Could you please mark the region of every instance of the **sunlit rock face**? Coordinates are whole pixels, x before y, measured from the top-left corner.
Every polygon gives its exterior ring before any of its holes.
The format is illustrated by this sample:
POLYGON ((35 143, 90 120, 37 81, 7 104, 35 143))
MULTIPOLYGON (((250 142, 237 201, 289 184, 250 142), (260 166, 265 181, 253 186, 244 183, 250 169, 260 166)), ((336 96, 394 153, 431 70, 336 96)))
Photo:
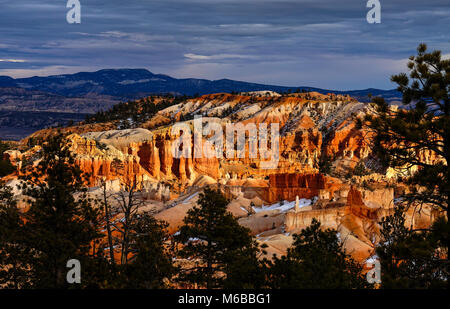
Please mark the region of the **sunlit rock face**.
POLYGON ((116 136, 116 131, 106 131, 101 134, 87 133, 84 138, 76 135, 71 136, 74 142, 73 150, 85 171, 91 173, 93 178, 98 176, 115 177, 128 177, 135 176, 140 179, 150 178, 156 181, 161 180, 175 179, 181 183, 188 183, 194 181, 197 175, 207 175, 216 179, 219 177, 218 158, 175 158, 172 153, 172 146, 177 136, 171 136, 170 131, 159 133, 154 133, 145 129, 133 130, 127 130, 129 135, 116 136), (92 161, 92 164, 86 162, 92 161))
MULTIPOLYGON (((367 105, 358 102, 347 96, 313 93, 302 93, 283 96, 270 92, 262 92, 239 95, 222 94, 207 95, 184 101, 160 111, 139 128, 124 130, 111 130, 112 124, 85 125, 62 129, 67 133, 72 133, 72 148, 75 154, 80 157, 80 166, 92 175, 93 179, 97 176, 118 177, 136 173, 138 177, 146 175, 157 180, 176 179, 186 185, 190 185, 199 175, 207 175, 215 179, 228 178, 245 179, 252 176, 262 178, 275 174, 298 172, 307 173, 316 171, 320 158, 324 153, 333 158, 334 165, 339 169, 354 165, 360 160, 369 156, 371 150, 364 141, 362 133, 355 128, 354 119, 367 111, 367 105), (173 142, 180 136, 172 134, 171 125, 183 119, 193 119, 184 122, 194 130, 194 116, 203 116, 203 130, 212 122, 218 122, 225 134, 227 124, 255 125, 257 129, 262 124, 278 124, 280 136, 279 147, 279 160, 275 168, 269 170, 261 168, 262 157, 259 151, 255 159, 249 156, 249 144, 246 144, 244 158, 237 157, 237 153, 232 157, 226 155, 227 148, 222 149, 223 154, 222 158, 194 157, 194 149, 199 146, 191 139, 191 153, 190 157, 176 158, 172 155, 173 142), (116 159, 114 167, 112 159, 116 159)), ((52 133, 48 129, 33 134, 33 138, 46 138, 52 133)), ((206 144, 209 137, 200 132, 202 144, 206 144)))
MULTIPOLYGON (((374 198, 373 191, 370 189, 359 188, 352 186, 348 189, 346 200, 341 199, 341 203, 321 203, 320 199, 311 209, 300 209, 300 211, 290 211, 286 213, 285 222, 285 231, 295 233, 311 224, 314 218, 319 220, 324 228, 331 228, 337 230, 346 250, 359 261, 363 261, 374 254, 376 245, 380 240, 380 229, 379 222, 385 216, 393 213, 393 208, 388 206, 393 205, 394 197, 394 193, 393 188, 377 189, 380 199, 374 198), (316 207, 319 205, 325 205, 321 207, 316 207)), ((407 225, 416 228, 420 228, 429 227, 436 218, 438 214, 426 205, 421 212, 415 212, 412 208, 406 212, 407 225)))
MULTIPOLYGON (((139 182, 146 209, 154 209, 156 218, 168 221, 170 233, 175 233, 182 224, 187 211, 196 205, 202 188, 207 185, 220 189, 230 201, 229 210, 262 242, 268 244, 270 253, 283 254, 292 242, 292 234, 308 226, 314 218, 318 219, 324 228, 335 228, 347 251, 361 262, 372 254, 380 239, 379 220, 393 211, 394 199, 407 189, 396 183, 397 171, 378 168, 376 157, 371 153, 370 133, 357 128, 355 119, 371 112, 370 107, 347 96, 315 93, 298 93, 282 96, 272 92, 257 92, 237 95, 223 93, 207 95, 183 101, 160 111, 138 128, 117 131, 117 124, 111 123, 84 125, 61 129, 68 134, 67 145, 74 155, 78 166, 89 175, 88 182, 95 192, 101 182, 106 181, 111 191, 122 190, 121 184, 131 180, 139 182), (279 124, 279 159, 273 168, 262 169, 263 155, 259 151, 254 159, 250 157, 248 139, 259 137, 246 132, 247 141, 242 159, 236 153, 228 157, 224 135, 223 148, 218 151, 210 141, 213 132, 204 133, 213 123, 225 133, 228 124, 254 125, 258 128, 263 125, 279 124), (184 123, 194 134, 182 144, 191 150, 187 156, 175 157, 172 153, 181 133, 172 131, 174 123, 184 123), (328 157, 335 173, 331 176, 319 173, 319 163, 322 157, 328 157), (360 162, 371 168, 371 174, 363 176, 352 176, 352 170, 360 162), (221 153, 219 157, 195 156, 198 152, 203 153, 204 149, 221 153), (195 116, 201 116, 201 132, 195 132, 195 116), (303 201, 302 207, 293 207, 297 198, 303 201)), ((407 213, 407 225, 420 228, 427 227, 438 214, 425 205, 420 213, 410 209, 407 213)), ((24 161, 39 161, 40 146, 26 150, 5 152, 4 157, 19 168, 24 161)), ((42 130, 31 137, 45 139, 57 131, 42 130)), ((430 163, 435 159, 424 153, 422 159, 430 163)), ((17 175, 8 177, 12 183, 17 175)))

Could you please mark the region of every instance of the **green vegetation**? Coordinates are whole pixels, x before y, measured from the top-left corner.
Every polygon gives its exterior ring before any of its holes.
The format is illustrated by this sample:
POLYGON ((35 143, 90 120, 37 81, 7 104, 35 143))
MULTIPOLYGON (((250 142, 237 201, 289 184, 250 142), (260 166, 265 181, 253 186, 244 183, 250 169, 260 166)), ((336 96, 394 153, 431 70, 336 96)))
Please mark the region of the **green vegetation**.
POLYGON ((137 289, 148 289, 167 288, 168 279, 174 275, 177 269, 172 263, 172 257, 169 253, 169 249, 166 242, 171 238, 166 229, 168 224, 157 220, 150 213, 144 213, 139 215, 136 221, 132 227, 130 252, 134 254, 132 258, 128 264, 123 265, 121 273, 122 277, 123 287, 137 289))
POLYGON ((259 246, 247 228, 241 226, 227 209, 228 201, 219 191, 207 188, 200 196, 197 206, 189 211, 175 240, 166 232, 167 224, 157 220, 148 212, 136 213, 135 186, 126 189, 122 196, 123 200, 122 209, 126 214, 128 206, 130 217, 118 228, 116 221, 99 210, 114 208, 94 206, 99 201, 87 199, 81 180, 85 177, 73 163, 73 159, 61 143, 60 136, 49 141, 45 146, 42 160, 35 171, 30 170, 23 187, 25 194, 31 198, 28 202, 30 209, 26 212, 20 212, 10 188, 2 185, 0 189, 0 285, 10 288, 167 288, 195 284, 199 287, 216 288, 363 288, 368 287, 361 274, 361 266, 353 261, 342 248, 335 230, 322 231, 317 221, 296 236, 293 247, 289 249, 287 257, 275 258, 271 261, 261 257, 266 246, 259 246), (77 258, 82 264, 82 284, 70 285, 66 282, 66 261, 77 258), (117 230, 109 244, 99 232, 104 228, 105 219, 117 230), (126 249, 125 258, 107 258, 108 249, 118 245, 126 249))
POLYGON ((25 212, 20 211, 12 193, 12 189, 4 184, 0 185, 0 285, 12 288, 152 288, 165 287, 164 278, 171 277, 174 270, 171 258, 167 253, 166 242, 169 236, 166 230, 166 224, 156 220, 148 213, 136 214, 135 209, 136 204, 130 189, 127 193, 128 198, 123 204, 131 211, 130 218, 123 227, 128 232, 118 237, 122 247, 127 248, 126 255, 132 254, 132 258, 118 265, 105 257, 101 231, 102 227, 101 221, 105 220, 97 201, 88 198, 85 180, 87 176, 75 164, 74 157, 67 148, 65 139, 59 135, 49 139, 43 146, 41 161, 37 166, 28 165, 25 169, 20 188, 26 197, 29 209, 25 212), (79 260, 82 266, 81 284, 73 286, 67 283, 66 274, 68 270, 66 263, 73 258, 79 260))
POLYGON ((360 161, 355 167, 353 170, 353 175, 358 176, 364 176, 370 174, 365 165, 363 161, 360 161))
POLYGON ((4 153, 5 151, 10 149, 10 147, 7 143, 0 141, 0 177, 3 177, 12 173, 15 169, 14 167, 9 160, 4 160, 4 153))
POLYGON ((179 280, 183 282, 195 283, 208 288, 226 287, 231 288, 257 288, 262 286, 264 281, 264 274, 259 270, 261 266, 258 260, 258 247, 249 230, 239 224, 232 214, 227 211, 228 200, 218 191, 207 188, 199 199, 199 206, 189 210, 184 220, 184 224, 181 228, 177 240, 183 243, 184 247, 179 253, 181 257, 194 259, 198 262, 192 268, 183 270, 179 280))
MULTIPOLYGON (((79 259, 86 268, 94 261, 91 254, 91 243, 99 238, 97 218, 99 214, 92 206, 86 195, 82 174, 79 168, 74 165, 74 160, 61 137, 58 136, 50 139, 44 147, 42 159, 35 168, 28 167, 27 174, 22 178, 24 182, 21 186, 23 193, 28 199, 29 210, 25 213, 20 212, 8 192, 7 188, 3 188, 6 202, 1 205, 0 220, 8 223, 4 231, 6 236, 2 243, 1 252, 6 252, 6 260, 1 266, 8 265, 8 260, 21 261, 10 268, 0 268, 5 269, 0 279, 3 283, 10 277, 14 277, 12 281, 15 286, 39 288, 60 288, 69 287, 66 278, 66 262, 71 259, 79 259), (18 248, 10 251, 11 246, 18 248), (78 199, 73 196, 79 194, 78 199), (3 246, 8 247, 5 251, 3 246)), ((88 278, 93 278, 86 274, 85 285, 90 283, 88 278)))
POLYGON ((406 224, 405 220, 404 207, 399 206, 395 208, 394 214, 383 219, 381 223, 382 228, 381 233, 382 239, 376 251, 381 261, 382 279, 381 287, 389 289, 402 288, 400 289, 446 288, 448 283, 449 264, 445 258, 446 253, 443 249, 448 241, 450 232, 449 225, 443 216, 437 219, 430 229, 424 230, 413 230, 405 226, 406 224))
POLYGON ((324 154, 325 155, 322 155, 318 163, 319 172, 323 174, 330 174, 334 171, 332 159, 328 155, 324 154))
POLYGON ((1 183, 0 192, 0 286, 14 289, 25 288, 29 287, 28 272, 29 261, 32 255, 31 250, 25 245, 26 239, 23 233, 23 223, 16 201, 12 192, 12 188, 1 183))
POLYGON ((449 98, 450 80, 450 59, 442 60, 440 51, 427 52, 425 43, 418 46, 418 55, 410 57, 408 68, 410 72, 409 76, 404 73, 392 76, 391 80, 399 85, 397 89, 403 93, 403 103, 409 108, 394 110, 390 109, 384 99, 377 97, 373 98, 376 115, 368 115, 365 119, 369 127, 375 134, 374 149, 385 166, 401 169, 418 168, 418 171, 408 178, 408 182, 411 186, 412 193, 404 197, 410 202, 415 204, 428 203, 447 212, 447 221, 449 216, 450 192, 450 170, 448 166, 450 159, 450 102, 449 98), (433 162, 426 162, 422 159, 424 155, 437 159, 433 162), (414 189, 416 184, 425 190, 414 189))
POLYGON ((450 103, 449 99, 450 81, 450 59, 442 59, 440 51, 427 52, 427 45, 419 44, 416 56, 411 56, 408 64, 409 76, 404 73, 392 76, 391 80, 398 84, 398 90, 402 92, 405 108, 394 110, 381 98, 373 98, 376 115, 366 115, 365 122, 375 135, 374 149, 384 165, 405 172, 405 181, 410 187, 410 193, 404 195, 403 203, 396 209, 394 214, 384 219, 382 223, 382 233, 383 241, 377 251, 380 256, 383 274, 382 286, 386 288, 429 288, 448 287, 449 264, 448 255, 450 245, 449 232, 450 174, 449 164, 450 156, 450 103), (425 203, 446 216, 438 218, 430 229, 414 230, 405 226, 404 212, 410 207, 419 212, 425 203), (433 160, 424 160, 425 156, 433 160), (417 172, 412 172, 412 168, 416 168, 417 172))
POLYGON ((280 258, 274 258, 273 261, 268 262, 269 287, 279 289, 300 289, 304 288, 331 289, 341 288, 339 289, 366 288, 370 287, 362 273, 362 266, 351 258, 345 251, 342 244, 339 239, 337 231, 332 229, 322 230, 319 222, 314 218, 311 225, 294 236, 294 242, 292 247, 288 249, 287 255, 280 258))
POLYGON ((121 120, 121 129, 131 128, 134 125, 138 125, 143 123, 153 117, 157 112, 166 108, 180 103, 192 97, 186 96, 175 96, 168 95, 160 97, 148 97, 143 99, 116 104, 110 110, 97 112, 96 114, 86 117, 85 123, 98 123, 121 120), (159 101, 156 105, 155 101, 159 101))

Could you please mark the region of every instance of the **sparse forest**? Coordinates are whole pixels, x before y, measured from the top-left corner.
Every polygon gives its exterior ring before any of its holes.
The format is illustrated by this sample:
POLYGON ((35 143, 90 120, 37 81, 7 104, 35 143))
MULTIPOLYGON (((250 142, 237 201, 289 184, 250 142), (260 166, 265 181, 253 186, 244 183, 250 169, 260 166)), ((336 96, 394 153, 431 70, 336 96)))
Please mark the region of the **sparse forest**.
POLYGON ((98 123, 121 120, 121 129, 125 129, 138 126, 151 118, 159 111, 164 109, 170 106, 175 105, 190 98, 189 96, 177 96, 168 95, 164 96, 151 96, 143 99, 116 104, 110 109, 106 111, 100 111, 93 115, 86 116, 85 123, 98 123))

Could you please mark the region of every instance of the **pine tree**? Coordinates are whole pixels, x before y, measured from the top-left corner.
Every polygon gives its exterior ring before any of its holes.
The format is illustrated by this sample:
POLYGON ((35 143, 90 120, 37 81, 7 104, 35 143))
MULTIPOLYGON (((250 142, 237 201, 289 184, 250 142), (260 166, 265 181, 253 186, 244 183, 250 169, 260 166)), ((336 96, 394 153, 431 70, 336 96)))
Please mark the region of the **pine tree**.
POLYGON ((25 245, 33 251, 33 257, 30 263, 30 282, 34 288, 65 288, 70 286, 66 283, 67 261, 71 259, 77 259, 81 262, 82 270, 82 284, 87 287, 93 283, 88 280, 97 277, 85 272, 96 259, 96 253, 93 247, 100 237, 97 220, 99 215, 98 211, 93 207, 91 200, 87 197, 83 173, 75 163, 74 157, 68 149, 66 140, 60 134, 49 139, 43 146, 42 156, 39 163, 35 166, 29 166, 23 178, 24 183, 22 187, 23 194, 28 197, 29 209, 24 215, 25 219, 24 229, 26 237, 25 245))
POLYGON ((126 288, 141 288, 146 289, 167 288, 169 280, 174 274, 176 270, 172 262, 172 257, 169 253, 169 246, 170 236, 167 230, 168 224, 164 222, 157 220, 149 213, 141 213, 131 228, 131 240, 130 251, 133 257, 122 268, 126 288))
POLYGON ((30 262, 33 252, 24 245, 25 241, 25 231, 23 225, 23 216, 17 206, 17 202, 12 192, 12 188, 0 182, 0 288, 12 288, 17 289, 30 287, 29 277, 30 262))
POLYGON ((441 249, 444 249, 449 237, 449 226, 444 217, 440 217, 432 226, 429 230, 413 230, 405 226, 405 210, 403 206, 397 206, 393 214, 382 219, 381 224, 381 241, 376 250, 381 262, 382 278, 382 288, 409 288, 445 288, 447 285, 449 266, 445 258, 446 253, 441 249))
POLYGON ((12 173, 16 170, 9 160, 4 160, 3 157, 4 152, 9 149, 9 145, 8 144, 1 141, 0 142, 0 177, 3 177, 12 173))
POLYGON ((353 171, 353 175, 358 176, 364 176, 369 174, 365 165, 363 161, 359 161, 355 167, 353 171))
POLYGON ((323 154, 320 158, 320 159, 318 163, 319 172, 323 174, 330 174, 334 171, 332 159, 326 154, 323 154))
POLYGON ((397 213, 384 221, 384 238, 390 241, 389 246, 382 244, 379 250, 384 264, 385 287, 434 287, 439 278, 434 278, 435 274, 442 275, 448 283, 448 271, 442 270, 442 264, 448 265, 448 253, 450 245, 448 234, 450 194, 450 170, 448 165, 450 158, 450 103, 449 99, 450 81, 450 59, 443 59, 440 51, 427 52, 426 44, 420 44, 417 49, 417 56, 411 56, 408 64, 409 76, 404 73, 392 76, 391 80, 398 84, 398 89, 403 95, 403 107, 396 109, 390 108, 383 98, 373 98, 375 114, 366 116, 364 120, 370 130, 374 133, 373 144, 375 152, 385 166, 405 172, 406 183, 410 185, 410 193, 403 196, 404 200, 403 204, 420 210, 423 204, 429 205, 434 209, 446 213, 446 220, 441 219, 429 230, 418 232, 404 229, 401 214, 397 213))
POLYGON ((374 134, 373 144, 375 152, 386 166, 398 169, 406 169, 417 168, 417 172, 407 179, 413 192, 405 197, 409 203, 417 205, 425 203, 447 212, 447 220, 449 219, 450 189, 450 170, 448 166, 450 158, 450 103, 449 99, 450 81, 450 59, 442 59, 440 50, 427 53, 427 48, 426 44, 420 44, 417 50, 417 56, 411 56, 408 65, 410 72, 409 76, 404 73, 392 76, 391 80, 398 84, 398 89, 402 94, 405 108, 391 109, 384 99, 377 97, 373 99, 375 110, 375 115, 368 115, 365 120, 369 128, 374 134), (433 162, 424 160, 425 156, 433 158, 433 162), (417 190, 416 185, 420 186, 422 190, 417 190))
POLYGON ((259 250, 248 229, 239 225, 231 213, 227 211, 228 200, 217 190, 206 188, 199 198, 198 205, 188 211, 187 215, 184 219, 184 224, 180 229, 177 240, 184 245, 180 253, 180 257, 187 258, 196 265, 187 269, 183 269, 180 275, 180 281, 185 282, 196 283, 207 288, 230 287, 239 288, 258 287, 261 283, 261 276, 256 281, 257 273, 262 274, 257 257, 259 250))
POLYGON ((330 229, 322 230, 320 222, 313 218, 311 225, 301 231, 300 234, 294 234, 294 241, 292 247, 288 249, 287 255, 280 258, 274 257, 273 261, 268 261, 269 284, 272 288, 293 289, 311 288, 322 289, 334 289, 365 288, 370 287, 362 273, 362 266, 351 258, 345 251, 342 244, 339 240, 336 230, 330 229))

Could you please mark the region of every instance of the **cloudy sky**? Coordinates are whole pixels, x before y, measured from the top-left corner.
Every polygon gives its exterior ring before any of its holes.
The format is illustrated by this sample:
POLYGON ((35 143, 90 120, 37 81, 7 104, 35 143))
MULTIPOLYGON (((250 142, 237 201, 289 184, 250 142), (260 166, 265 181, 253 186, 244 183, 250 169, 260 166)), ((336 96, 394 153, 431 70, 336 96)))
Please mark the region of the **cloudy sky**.
POLYGON ((212 79, 227 78, 246 81, 291 86, 311 86, 331 89, 394 88, 388 76, 405 70, 406 58, 413 54, 419 42, 425 42, 433 49, 441 49, 445 55, 450 55, 450 0, 381 0, 381 24, 367 24, 367 0, 138 0, 81 0, 81 24, 68 24, 66 20, 66 0, 0 0, 0 75, 22 77, 91 71, 106 68, 146 68, 153 72, 166 74, 179 78, 190 77, 212 79))

